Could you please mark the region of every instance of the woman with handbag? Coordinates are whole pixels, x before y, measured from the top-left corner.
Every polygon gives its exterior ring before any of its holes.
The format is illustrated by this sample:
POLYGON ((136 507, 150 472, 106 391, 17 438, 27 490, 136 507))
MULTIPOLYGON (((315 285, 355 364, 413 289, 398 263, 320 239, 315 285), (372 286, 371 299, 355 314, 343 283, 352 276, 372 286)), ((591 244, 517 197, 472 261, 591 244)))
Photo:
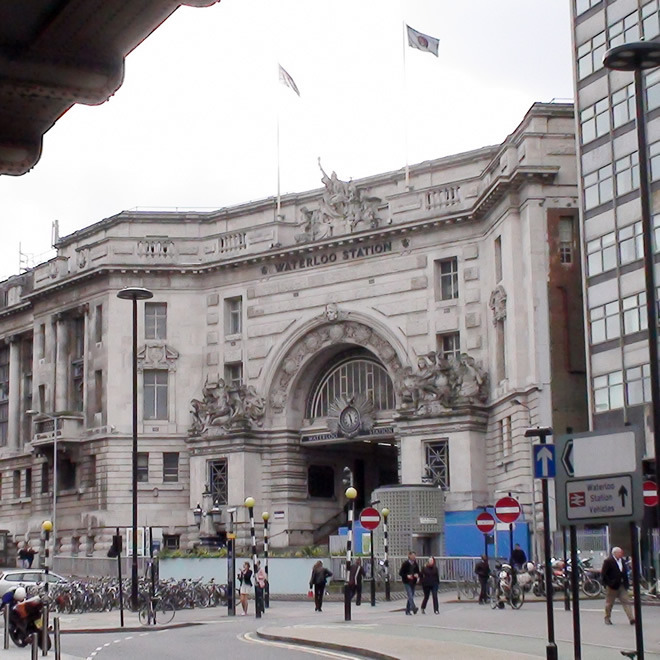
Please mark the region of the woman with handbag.
POLYGON ((245 562, 238 576, 238 580, 240 584, 239 594, 241 605, 243 609, 242 616, 246 615, 248 610, 248 596, 252 588, 252 584, 251 580, 253 572, 250 568, 249 562, 245 562))
POLYGON ((319 560, 314 565, 310 579, 310 590, 314 589, 315 611, 320 612, 322 611, 322 605, 327 579, 332 576, 332 572, 325 568, 321 560, 319 560))

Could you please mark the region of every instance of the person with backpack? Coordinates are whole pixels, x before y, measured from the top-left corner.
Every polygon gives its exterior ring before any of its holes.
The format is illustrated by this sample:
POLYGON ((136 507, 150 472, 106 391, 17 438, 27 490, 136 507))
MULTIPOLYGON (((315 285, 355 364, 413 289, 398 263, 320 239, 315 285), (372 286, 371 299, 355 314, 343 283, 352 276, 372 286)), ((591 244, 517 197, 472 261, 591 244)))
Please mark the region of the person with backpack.
POLYGON ((314 565, 309 582, 310 590, 314 589, 315 611, 322 612, 323 597, 325 590, 327 579, 333 575, 331 571, 324 567, 322 561, 318 560, 314 565))

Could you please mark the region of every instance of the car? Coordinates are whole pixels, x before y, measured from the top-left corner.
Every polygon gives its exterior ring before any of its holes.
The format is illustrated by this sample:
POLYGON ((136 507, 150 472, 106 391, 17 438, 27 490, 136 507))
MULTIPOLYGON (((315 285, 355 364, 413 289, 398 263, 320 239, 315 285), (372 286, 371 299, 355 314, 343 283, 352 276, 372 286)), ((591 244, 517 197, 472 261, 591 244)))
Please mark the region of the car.
MULTIPOLYGON (((22 586, 26 588, 40 586, 40 583, 44 583, 46 578, 46 572, 44 568, 36 569, 29 569, 16 568, 12 569, 5 569, 0 572, 0 598, 9 590, 22 586)), ((63 583, 68 583, 67 579, 55 573, 49 571, 48 576, 48 584, 63 583)))

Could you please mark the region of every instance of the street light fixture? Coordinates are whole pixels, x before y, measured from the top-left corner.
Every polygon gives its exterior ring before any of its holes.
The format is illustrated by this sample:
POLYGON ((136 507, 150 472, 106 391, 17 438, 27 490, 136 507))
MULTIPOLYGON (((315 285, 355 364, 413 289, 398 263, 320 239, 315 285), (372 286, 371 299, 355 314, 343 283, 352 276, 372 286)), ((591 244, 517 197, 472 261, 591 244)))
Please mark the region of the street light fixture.
POLYGON ((45 592, 46 596, 43 609, 42 628, 42 649, 43 655, 47 655, 48 643, 49 604, 48 594, 49 590, 49 571, 50 567, 49 548, 49 539, 54 527, 53 523, 49 520, 44 520, 41 525, 44 539, 44 562, 45 584, 45 592))
POLYGON ((58 417, 32 409, 28 409, 24 413, 33 418, 34 421, 38 421, 37 416, 53 422, 53 485, 52 508, 52 523, 53 553, 54 557, 57 543, 57 496, 58 474, 57 466, 58 450, 58 417))
POLYGON ((355 508, 355 500, 358 494, 356 489, 352 485, 345 490, 345 495, 350 504, 348 511, 348 531, 346 551, 346 572, 344 588, 345 621, 351 621, 351 589, 349 585, 349 579, 351 564, 352 541, 353 533, 353 524, 355 508))
POLYGON ((262 514, 262 518, 264 522, 264 554, 266 579, 267 578, 265 587, 264 602, 265 608, 269 608, 269 566, 268 562, 269 556, 269 546, 268 523, 270 516, 269 512, 265 511, 262 514))
POLYGON ((137 539, 138 517, 138 405, 137 397, 138 393, 138 351, 137 347, 138 333, 138 324, 137 301, 153 298, 153 292, 145 288, 139 287, 127 287, 117 292, 117 297, 124 300, 131 300, 133 312, 132 337, 133 342, 132 359, 132 431, 133 435, 132 450, 132 538, 131 603, 133 611, 138 611, 138 562, 137 558, 138 546, 137 539))

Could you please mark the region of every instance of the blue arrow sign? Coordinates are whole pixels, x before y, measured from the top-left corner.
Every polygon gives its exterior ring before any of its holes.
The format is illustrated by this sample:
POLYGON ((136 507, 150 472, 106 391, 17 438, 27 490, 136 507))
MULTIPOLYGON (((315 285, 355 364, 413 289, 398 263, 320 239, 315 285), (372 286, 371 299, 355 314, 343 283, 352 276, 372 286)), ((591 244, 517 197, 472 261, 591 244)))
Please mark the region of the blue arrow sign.
POLYGON ((556 473, 555 456, 555 446, 551 444, 541 444, 533 446, 534 452, 534 474, 535 478, 547 479, 554 478, 556 473))

